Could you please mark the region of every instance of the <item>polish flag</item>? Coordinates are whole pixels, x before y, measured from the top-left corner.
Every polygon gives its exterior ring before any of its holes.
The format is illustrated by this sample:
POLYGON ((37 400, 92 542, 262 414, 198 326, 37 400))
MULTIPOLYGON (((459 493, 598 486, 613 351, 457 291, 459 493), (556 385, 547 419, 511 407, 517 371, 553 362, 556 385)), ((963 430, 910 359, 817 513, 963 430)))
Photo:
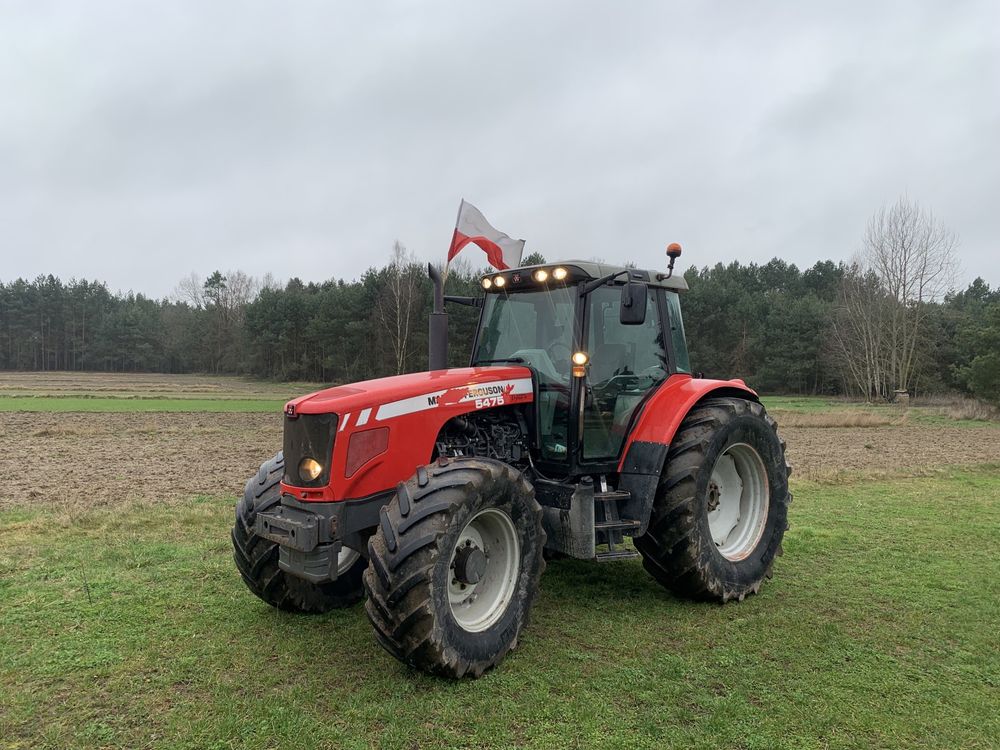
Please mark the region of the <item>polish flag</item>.
POLYGON ((475 244, 485 252, 490 265, 499 270, 519 267, 522 255, 525 241, 512 239, 507 235, 493 228, 477 208, 462 200, 452 241, 448 254, 449 263, 467 244, 475 244))

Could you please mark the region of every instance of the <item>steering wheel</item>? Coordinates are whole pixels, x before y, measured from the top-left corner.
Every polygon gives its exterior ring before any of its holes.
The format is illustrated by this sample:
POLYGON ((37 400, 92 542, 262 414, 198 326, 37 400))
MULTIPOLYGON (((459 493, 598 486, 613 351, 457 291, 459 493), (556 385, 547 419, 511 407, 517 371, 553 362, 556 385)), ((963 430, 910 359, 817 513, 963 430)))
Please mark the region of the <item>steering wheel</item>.
POLYGON ((614 375, 597 388, 602 394, 621 393, 631 386, 637 385, 640 380, 640 376, 631 373, 627 374, 614 375))
POLYGON ((569 346, 562 342, 557 341, 548 345, 545 349, 551 360, 555 368, 561 375, 568 376, 570 373, 572 351, 569 346))

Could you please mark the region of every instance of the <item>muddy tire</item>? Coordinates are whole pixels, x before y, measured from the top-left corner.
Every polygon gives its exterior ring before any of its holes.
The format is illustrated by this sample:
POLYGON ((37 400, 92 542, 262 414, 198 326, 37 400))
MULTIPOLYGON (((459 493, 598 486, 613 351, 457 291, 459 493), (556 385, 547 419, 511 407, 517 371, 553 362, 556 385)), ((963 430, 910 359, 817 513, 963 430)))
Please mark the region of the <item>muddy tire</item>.
POLYGON ((478 676, 501 661, 516 644, 528 620, 544 567, 542 515, 531 484, 511 466, 487 458, 442 459, 418 470, 413 478, 399 485, 395 498, 382 509, 380 526, 369 542, 369 566, 363 578, 367 595, 366 610, 378 642, 398 660, 431 673, 454 678, 478 676))
POLYGON ((665 587, 682 596, 704 600, 740 600, 759 589, 765 579, 771 577, 774 560, 781 552, 781 541, 787 525, 789 467, 785 461, 784 443, 777 435, 776 424, 759 403, 744 399, 717 397, 700 402, 683 420, 671 445, 657 491, 647 532, 634 540, 648 572, 665 587))
POLYGON ((244 582, 251 592, 270 605, 286 611, 309 613, 322 613, 336 608, 349 606, 361 600, 364 594, 361 578, 367 563, 358 553, 345 552, 342 556, 343 568, 336 581, 320 584, 314 584, 286 573, 278 567, 278 544, 254 534, 255 515, 280 503, 280 482, 284 467, 283 457, 281 452, 261 466, 256 476, 247 481, 243 498, 237 503, 232 538, 235 562, 244 582))

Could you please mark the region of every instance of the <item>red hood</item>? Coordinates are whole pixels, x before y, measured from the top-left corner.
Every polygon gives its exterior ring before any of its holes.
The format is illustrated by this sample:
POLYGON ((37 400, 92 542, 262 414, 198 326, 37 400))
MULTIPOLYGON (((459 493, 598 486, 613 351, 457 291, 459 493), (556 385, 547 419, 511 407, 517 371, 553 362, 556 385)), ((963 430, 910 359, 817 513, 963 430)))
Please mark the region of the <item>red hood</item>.
POLYGON ((294 414, 336 413, 342 415, 347 413, 415 399, 431 399, 442 402, 455 401, 476 397, 476 391, 469 391, 469 387, 491 383, 501 380, 531 378, 531 373, 528 368, 517 366, 490 366, 450 369, 400 375, 333 387, 293 399, 286 404, 285 411, 294 410, 294 414))

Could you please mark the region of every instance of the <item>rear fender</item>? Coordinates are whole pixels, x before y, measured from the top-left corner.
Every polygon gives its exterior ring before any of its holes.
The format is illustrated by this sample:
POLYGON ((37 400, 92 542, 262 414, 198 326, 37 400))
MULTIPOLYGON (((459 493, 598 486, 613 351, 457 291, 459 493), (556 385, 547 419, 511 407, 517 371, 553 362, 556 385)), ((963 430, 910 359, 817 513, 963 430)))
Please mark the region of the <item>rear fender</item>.
POLYGON ((645 532, 660 476, 665 464, 669 448, 682 421, 695 406, 707 398, 718 396, 733 396, 759 402, 759 396, 741 380, 714 380, 695 378, 685 374, 674 374, 646 402, 628 437, 619 466, 619 488, 628 490, 633 494, 626 510, 628 517, 640 519, 642 524, 637 536, 645 532))

